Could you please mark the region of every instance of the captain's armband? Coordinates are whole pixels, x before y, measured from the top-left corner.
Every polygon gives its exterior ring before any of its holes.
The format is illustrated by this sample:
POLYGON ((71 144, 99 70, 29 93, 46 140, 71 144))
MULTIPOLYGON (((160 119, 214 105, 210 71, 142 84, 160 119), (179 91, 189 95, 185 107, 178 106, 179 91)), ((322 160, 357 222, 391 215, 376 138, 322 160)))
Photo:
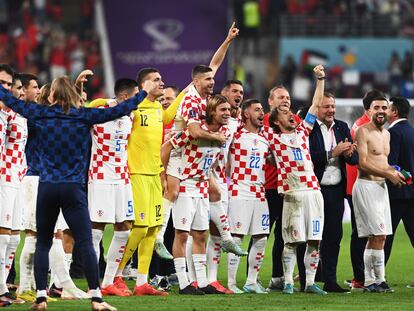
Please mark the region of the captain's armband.
POLYGON ((304 120, 305 121, 313 126, 317 118, 318 117, 310 113, 307 113, 307 114, 304 120))

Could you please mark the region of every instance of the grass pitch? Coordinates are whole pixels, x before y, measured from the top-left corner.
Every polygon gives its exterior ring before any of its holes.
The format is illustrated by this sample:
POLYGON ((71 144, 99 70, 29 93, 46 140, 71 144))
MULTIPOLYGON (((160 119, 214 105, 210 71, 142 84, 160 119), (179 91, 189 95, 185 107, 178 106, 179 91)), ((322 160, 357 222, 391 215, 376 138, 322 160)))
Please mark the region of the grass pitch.
MULTIPOLYGON (((105 299, 120 310, 149 310, 153 311, 168 310, 189 310, 193 311, 210 310, 290 310, 366 310, 378 311, 383 310, 414 310, 414 289, 405 288, 407 284, 414 284, 414 266, 413 261, 414 253, 402 224, 396 233, 392 254, 386 269, 387 280, 390 286, 395 289, 395 293, 389 294, 366 293, 334 294, 330 293, 324 297, 301 293, 296 293, 291 296, 283 295, 279 292, 262 295, 247 294, 233 295, 179 296, 177 287, 174 287, 169 297, 109 297, 105 299)), ((338 283, 342 286, 344 279, 350 279, 352 275, 349 250, 350 232, 350 224, 344 224, 344 237, 341 244, 341 249, 338 267, 338 283)), ((54 303, 49 303, 49 310, 90 310, 90 301, 59 301, 54 303)), ((260 274, 263 285, 267 285, 271 276, 271 246, 273 242, 272 237, 268 244, 265 259, 260 274)), ((225 286, 227 281, 226 266, 226 255, 223 255, 219 274, 219 278, 225 286)), ((243 286, 245 279, 245 270, 246 258, 241 261, 238 277, 239 289, 243 286)), ((12 305, 9 310, 26 310, 31 306, 27 303, 23 305, 12 305)), ((74 280, 81 289, 87 289, 86 281, 82 280, 74 280)), ((106 250, 112 234, 108 227, 105 237, 106 250)), ((129 280, 128 285, 133 288, 135 282, 129 280)))

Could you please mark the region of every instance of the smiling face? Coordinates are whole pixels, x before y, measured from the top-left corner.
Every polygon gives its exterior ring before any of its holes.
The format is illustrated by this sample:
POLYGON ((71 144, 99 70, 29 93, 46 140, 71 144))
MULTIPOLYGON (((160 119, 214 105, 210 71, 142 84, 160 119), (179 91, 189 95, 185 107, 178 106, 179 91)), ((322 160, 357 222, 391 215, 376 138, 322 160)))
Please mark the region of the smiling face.
POLYGON ((164 94, 159 98, 159 102, 162 104, 164 110, 166 109, 172 104, 176 97, 176 94, 173 88, 167 88, 164 90, 164 94))
POLYGON ((371 104, 370 109, 372 114, 371 115, 371 119, 374 124, 379 128, 383 126, 386 123, 387 119, 387 115, 389 107, 388 101, 384 100, 374 100, 371 104))
POLYGON ((151 80, 151 81, 156 83, 157 85, 157 87, 152 90, 151 91, 149 95, 153 98, 155 99, 163 95, 164 93, 164 83, 162 80, 162 78, 159 72, 153 72, 151 73, 150 73, 146 76, 144 81, 147 80, 151 80))
POLYGON ((220 126, 228 124, 228 123, 230 116, 231 105, 227 102, 217 105, 216 107, 212 114, 213 123, 220 125, 220 126))
POLYGON ((208 95, 212 95, 215 82, 214 80, 214 76, 212 71, 208 72, 207 72, 200 74, 199 74, 195 77, 193 81, 196 88, 202 98, 206 98, 208 95))
POLYGON ((336 108, 336 104, 334 98, 324 96, 322 103, 318 110, 318 119, 324 123, 328 128, 331 126, 334 120, 335 116, 336 108))
POLYGON ((291 100, 289 92, 284 88, 278 87, 280 88, 275 89, 272 93, 268 100, 269 105, 271 109, 278 108, 276 107, 281 107, 290 108, 291 104, 291 100))

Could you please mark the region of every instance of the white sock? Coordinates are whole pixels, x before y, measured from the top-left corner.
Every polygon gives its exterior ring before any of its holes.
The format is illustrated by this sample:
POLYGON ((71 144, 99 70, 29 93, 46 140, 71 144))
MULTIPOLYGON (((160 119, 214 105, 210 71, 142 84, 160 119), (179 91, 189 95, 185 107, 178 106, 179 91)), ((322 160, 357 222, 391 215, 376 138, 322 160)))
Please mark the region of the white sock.
POLYGON ((93 246, 97 256, 97 261, 99 261, 100 255, 100 243, 102 239, 103 235, 103 231, 98 229, 92 229, 92 238, 93 246))
POLYGON ((187 276, 186 267, 186 258, 184 257, 180 257, 178 258, 174 258, 174 265, 178 280, 180 289, 183 289, 189 285, 190 283, 187 276))
POLYGON ((304 257, 304 262, 306 274, 306 286, 310 286, 314 284, 315 278, 316 273, 319 261, 319 247, 311 246, 307 243, 306 251, 304 257))
POLYGON ((54 238, 52 246, 49 252, 49 262, 52 273, 52 275, 55 274, 54 280, 56 287, 61 288, 72 288, 76 287, 70 276, 69 272, 66 268, 65 261, 65 255, 62 240, 54 238))
POLYGON ((192 248, 193 238, 190 236, 189 235, 186 244, 186 258, 188 273, 188 278, 190 282, 191 283, 197 281, 196 274, 194 267, 192 253, 192 248))
POLYGON ((6 268, 6 280, 7 278, 9 273, 15 256, 16 250, 19 244, 20 240, 20 234, 16 234, 18 235, 10 235, 10 240, 7 246, 6 253, 5 270, 6 268))
POLYGON ((174 204, 175 203, 168 200, 165 198, 162 199, 163 213, 163 223, 160 228, 155 241, 163 243, 164 241, 164 235, 170 218, 171 210, 171 209, 174 204))
POLYGON ((364 271, 365 279, 364 286, 368 286, 375 283, 376 282, 375 275, 373 271, 374 270, 373 266, 372 253, 372 249, 367 249, 367 247, 364 251, 364 271))
POLYGON ((230 227, 227 214, 226 214, 223 206, 224 202, 218 201, 220 202, 210 202, 210 214, 211 220, 216 226, 218 230, 223 241, 233 240, 230 231, 230 227))
POLYGON ((102 298, 102 294, 100 289, 99 287, 95 289, 91 289, 90 288, 89 293, 92 298, 96 297, 94 298, 102 298))
POLYGON ((70 271, 70 267, 72 262, 72 253, 65 253, 65 265, 68 272, 70 271))
POLYGON ((219 266, 221 255, 221 237, 215 236, 210 234, 209 239, 207 245, 207 262, 208 278, 208 282, 209 284, 213 282, 217 281, 218 268, 219 266))
POLYGON ((47 291, 45 290, 37 290, 36 295, 37 298, 43 297, 46 298, 47 296, 47 291))
POLYGON ((379 284, 385 281, 385 259, 384 250, 371 249, 371 253, 373 268, 376 280, 376 283, 379 284))
POLYGON ((257 282, 258 273, 259 273, 263 260, 267 241, 267 237, 264 237, 256 239, 254 237, 251 249, 249 253, 248 261, 249 263, 248 274, 246 282, 246 285, 256 284, 257 282))
POLYGON ((194 266, 197 282, 199 287, 202 288, 206 287, 208 284, 207 278, 206 259, 206 254, 194 254, 192 255, 194 266))
POLYGON ((127 231, 115 231, 107 254, 107 263, 103 281, 102 282, 102 287, 106 287, 109 285, 113 284, 113 281, 120 263, 125 252, 125 248, 130 232, 129 230, 127 231))
POLYGON ((0 234, 0 295, 4 294, 4 293, 8 292, 8 289, 6 283, 6 269, 5 265, 6 259, 6 250, 10 240, 10 235, 4 234, 0 234))
POLYGON ((284 275, 285 283, 294 285, 293 276, 294 269, 296 262, 296 245, 289 244, 285 244, 282 255, 282 262, 284 271, 284 275))
MULTIPOLYGON (((237 273, 239 264, 240 262, 240 257, 232 253, 228 253, 227 257, 228 273, 228 287, 235 286, 236 286, 237 273)), ((240 246, 242 243, 242 239, 238 237, 233 237, 234 242, 238 245, 240 246)))
POLYGON ((26 235, 23 248, 20 257, 19 266, 20 264, 20 284, 17 293, 20 294, 24 291, 30 290, 32 289, 32 285, 34 278, 33 268, 35 248, 36 242, 36 236, 28 236, 26 235))
POLYGON ((146 274, 141 273, 137 273, 136 286, 141 286, 147 283, 148 281, 148 275, 146 274))

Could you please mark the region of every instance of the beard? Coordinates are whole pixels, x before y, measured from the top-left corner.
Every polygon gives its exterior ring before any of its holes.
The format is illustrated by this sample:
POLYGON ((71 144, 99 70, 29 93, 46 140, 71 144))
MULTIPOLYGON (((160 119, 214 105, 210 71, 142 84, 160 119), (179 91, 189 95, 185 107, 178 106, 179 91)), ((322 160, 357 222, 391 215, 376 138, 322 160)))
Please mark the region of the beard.
POLYGON ((381 121, 379 119, 378 121, 378 116, 374 116, 376 117, 373 119, 374 124, 378 127, 380 127, 384 125, 387 121, 387 115, 384 115, 384 116, 381 121))

